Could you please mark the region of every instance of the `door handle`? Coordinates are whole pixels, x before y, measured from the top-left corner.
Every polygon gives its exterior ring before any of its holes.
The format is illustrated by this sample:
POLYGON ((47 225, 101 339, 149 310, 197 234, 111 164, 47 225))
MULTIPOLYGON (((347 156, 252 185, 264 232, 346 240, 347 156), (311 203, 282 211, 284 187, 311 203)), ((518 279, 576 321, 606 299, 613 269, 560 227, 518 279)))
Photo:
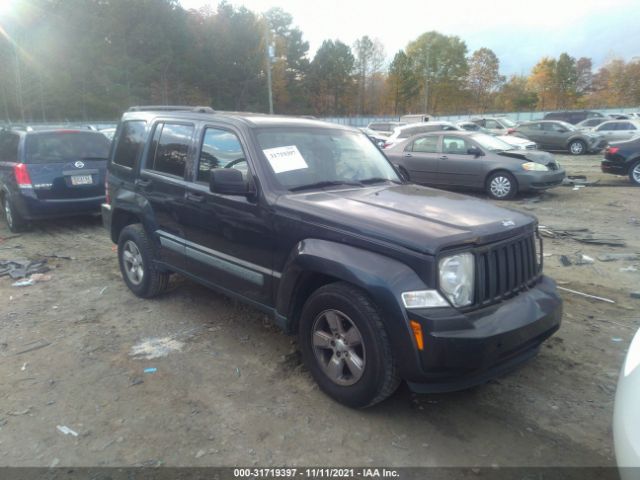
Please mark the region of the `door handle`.
POLYGON ((137 179, 136 181, 135 179, 135 185, 144 188, 148 187, 152 184, 152 180, 148 179, 150 180, 137 179))
POLYGON ((204 195, 190 193, 188 192, 184 195, 186 199, 193 202, 200 203, 204 202, 205 198, 204 195))
POLYGON ((410 153, 404 153, 404 155, 402 156, 407 157, 412 157, 412 154, 410 153))

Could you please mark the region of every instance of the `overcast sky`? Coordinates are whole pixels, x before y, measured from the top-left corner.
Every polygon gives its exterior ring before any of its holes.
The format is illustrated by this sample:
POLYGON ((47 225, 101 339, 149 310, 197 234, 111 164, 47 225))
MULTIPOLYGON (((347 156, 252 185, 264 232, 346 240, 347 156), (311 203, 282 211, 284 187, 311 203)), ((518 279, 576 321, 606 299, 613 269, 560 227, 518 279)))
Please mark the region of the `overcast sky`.
MULTIPOLYGON (((500 58, 502 74, 528 74, 532 66, 544 55, 556 57, 564 51, 575 57, 585 56, 592 58, 595 68, 614 56, 627 60, 640 55, 640 0, 537 0, 526 2, 519 0, 456 0, 452 1, 400 0, 381 2, 353 0, 230 0, 231 5, 243 5, 255 12, 263 12, 274 6, 281 7, 293 16, 295 26, 300 28, 309 44, 311 58, 324 39, 338 39, 350 45, 358 38, 364 35, 379 39, 384 45, 388 59, 422 33, 433 30, 450 35, 457 35, 466 42, 470 53, 480 47, 492 48, 500 58)), ((216 7, 219 2, 214 0, 180 0, 184 8, 199 8, 206 4, 216 7)))

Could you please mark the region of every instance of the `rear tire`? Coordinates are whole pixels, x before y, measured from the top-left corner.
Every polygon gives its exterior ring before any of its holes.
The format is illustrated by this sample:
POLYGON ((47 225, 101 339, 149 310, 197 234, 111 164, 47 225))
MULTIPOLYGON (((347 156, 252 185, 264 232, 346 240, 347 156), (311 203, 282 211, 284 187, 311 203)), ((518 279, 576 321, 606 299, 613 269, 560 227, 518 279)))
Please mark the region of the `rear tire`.
POLYGON ((6 195, 2 202, 3 211, 7 225, 10 231, 14 233, 20 232, 24 230, 26 226, 26 222, 24 219, 14 207, 10 199, 6 195))
POLYGON ((637 160, 630 168, 629 173, 629 177, 632 183, 636 186, 640 186, 640 160, 637 160))
POLYGON ((153 261, 157 258, 157 250, 141 224, 133 224, 125 227, 120 234, 118 244, 118 256, 121 273, 126 284, 135 295, 142 298, 150 298, 160 294, 167 289, 170 273, 159 271, 153 261))
POLYGON ((584 141, 580 140, 573 140, 573 141, 569 143, 568 148, 569 152, 573 155, 581 155, 586 153, 587 149, 587 147, 584 141))
POLYGON ((505 171, 498 171, 489 176, 486 182, 486 192, 490 198, 498 200, 508 200, 514 198, 518 191, 518 186, 517 181, 512 174, 505 171))
POLYGON ((392 354, 390 343, 377 307, 365 292, 345 282, 338 282, 321 287, 310 296, 303 308, 300 321, 299 338, 303 360, 322 391, 335 400, 350 407, 357 408, 368 407, 384 400, 396 390, 400 382, 397 366, 392 354))

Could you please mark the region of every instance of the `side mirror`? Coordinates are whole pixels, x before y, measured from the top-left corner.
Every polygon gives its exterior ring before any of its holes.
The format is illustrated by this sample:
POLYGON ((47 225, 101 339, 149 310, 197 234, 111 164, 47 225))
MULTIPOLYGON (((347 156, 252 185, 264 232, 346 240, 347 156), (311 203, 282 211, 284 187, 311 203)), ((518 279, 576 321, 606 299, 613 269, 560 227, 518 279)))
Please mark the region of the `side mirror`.
POLYGON ((241 195, 243 196, 248 194, 248 189, 246 185, 242 174, 239 170, 232 168, 217 168, 210 171, 210 190, 212 193, 216 193, 228 195, 241 195))
POLYGON ((476 157, 482 156, 483 154, 483 153, 478 147, 474 146, 469 148, 468 147, 467 154, 473 155, 476 157))

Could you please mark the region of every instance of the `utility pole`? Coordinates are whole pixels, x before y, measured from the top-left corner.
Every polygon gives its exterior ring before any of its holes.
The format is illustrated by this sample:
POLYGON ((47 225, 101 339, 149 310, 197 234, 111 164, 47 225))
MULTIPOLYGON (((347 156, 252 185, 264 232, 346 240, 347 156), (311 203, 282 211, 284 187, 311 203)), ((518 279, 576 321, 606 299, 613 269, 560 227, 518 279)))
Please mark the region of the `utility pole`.
POLYGON ((424 108, 423 113, 428 113, 428 98, 429 76, 429 63, 430 53, 430 49, 428 46, 426 54, 425 72, 424 93, 424 108))
POLYGON ((268 90, 269 114, 274 114, 273 107, 272 80, 271 71, 272 63, 272 59, 274 55, 273 48, 270 42, 270 30, 268 21, 265 20, 265 26, 266 30, 265 35, 265 43, 266 67, 268 90))

